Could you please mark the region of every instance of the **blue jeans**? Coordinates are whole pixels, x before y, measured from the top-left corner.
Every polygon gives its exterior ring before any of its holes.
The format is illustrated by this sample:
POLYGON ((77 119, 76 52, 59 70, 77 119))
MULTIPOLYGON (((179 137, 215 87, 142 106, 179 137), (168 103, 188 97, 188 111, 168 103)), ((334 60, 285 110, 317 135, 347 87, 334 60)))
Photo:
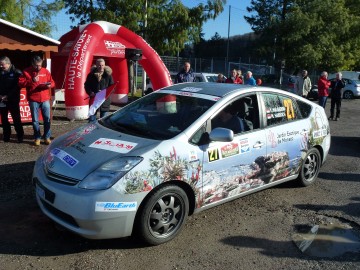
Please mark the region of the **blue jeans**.
POLYGON ((34 133, 34 140, 41 139, 41 135, 39 121, 39 110, 41 110, 44 126, 44 133, 43 138, 46 139, 50 139, 51 135, 50 124, 51 116, 50 112, 51 110, 49 101, 39 102, 37 102, 29 101, 29 104, 32 117, 32 122, 34 133))
POLYGON ((328 97, 326 96, 322 96, 318 97, 318 104, 324 108, 325 110, 326 102, 328 97))

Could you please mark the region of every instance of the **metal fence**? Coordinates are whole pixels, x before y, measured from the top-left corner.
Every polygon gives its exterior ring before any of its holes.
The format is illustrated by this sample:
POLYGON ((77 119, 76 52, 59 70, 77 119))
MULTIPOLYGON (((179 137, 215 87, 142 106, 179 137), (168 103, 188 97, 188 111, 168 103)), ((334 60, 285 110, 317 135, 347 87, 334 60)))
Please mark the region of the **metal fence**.
MULTIPOLYGON (((194 72, 218 73, 229 74, 231 69, 242 69, 243 73, 249 70, 256 74, 260 75, 267 74, 273 74, 275 71, 272 66, 257 64, 240 62, 240 59, 229 59, 229 62, 225 57, 221 58, 187 58, 167 56, 160 56, 163 62, 170 72, 179 72, 182 68, 185 61, 189 61, 194 72)), ((138 75, 142 76, 142 69, 139 65, 137 72, 138 75)))

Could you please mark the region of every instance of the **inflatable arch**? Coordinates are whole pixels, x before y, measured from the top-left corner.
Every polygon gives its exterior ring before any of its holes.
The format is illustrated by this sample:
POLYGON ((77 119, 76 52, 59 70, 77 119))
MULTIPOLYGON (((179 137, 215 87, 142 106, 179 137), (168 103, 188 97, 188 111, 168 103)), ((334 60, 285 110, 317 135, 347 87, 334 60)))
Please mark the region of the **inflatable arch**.
POLYGON ((172 84, 169 72, 159 56, 144 39, 128 29, 122 26, 103 21, 99 21, 77 27, 60 38, 61 44, 59 47, 59 53, 53 57, 53 76, 58 86, 62 86, 65 91, 65 95, 66 117, 71 120, 79 120, 88 118, 89 100, 84 88, 84 84, 91 67, 94 62, 94 58, 105 58, 106 64, 112 68, 114 81, 118 81, 116 88, 111 97, 112 103, 118 104, 127 103, 127 98, 129 86, 127 61, 125 57, 125 48, 136 48, 142 50, 142 59, 138 61, 151 79, 154 89, 158 89, 172 84))

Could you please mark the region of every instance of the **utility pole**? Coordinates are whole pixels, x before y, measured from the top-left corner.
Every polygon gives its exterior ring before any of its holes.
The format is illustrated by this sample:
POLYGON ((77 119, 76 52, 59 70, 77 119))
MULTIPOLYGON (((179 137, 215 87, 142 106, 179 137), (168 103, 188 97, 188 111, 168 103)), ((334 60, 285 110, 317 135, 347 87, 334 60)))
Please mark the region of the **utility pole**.
POLYGON ((229 12, 228 27, 228 32, 227 47, 226 59, 227 65, 226 70, 226 74, 229 74, 229 69, 228 71, 229 67, 229 44, 230 28, 231 12, 231 5, 229 5, 229 12))
MULTIPOLYGON (((147 12, 148 8, 147 7, 148 5, 147 0, 145 0, 144 15, 144 26, 143 39, 146 40, 146 36, 147 22, 147 12)), ((146 87, 146 80, 147 76, 146 72, 143 67, 142 80, 142 96, 144 96, 144 92, 146 87)))

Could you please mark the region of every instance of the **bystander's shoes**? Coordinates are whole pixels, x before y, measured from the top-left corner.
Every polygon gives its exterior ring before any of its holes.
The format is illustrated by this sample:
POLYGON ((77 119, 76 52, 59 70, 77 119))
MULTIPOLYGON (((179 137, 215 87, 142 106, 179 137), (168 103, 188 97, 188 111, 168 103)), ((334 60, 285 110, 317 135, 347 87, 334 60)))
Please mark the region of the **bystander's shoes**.
POLYGON ((50 145, 51 141, 48 137, 47 139, 44 140, 45 145, 50 145))
POLYGON ((37 138, 34 142, 35 147, 36 146, 40 146, 40 140, 38 139, 37 138))

